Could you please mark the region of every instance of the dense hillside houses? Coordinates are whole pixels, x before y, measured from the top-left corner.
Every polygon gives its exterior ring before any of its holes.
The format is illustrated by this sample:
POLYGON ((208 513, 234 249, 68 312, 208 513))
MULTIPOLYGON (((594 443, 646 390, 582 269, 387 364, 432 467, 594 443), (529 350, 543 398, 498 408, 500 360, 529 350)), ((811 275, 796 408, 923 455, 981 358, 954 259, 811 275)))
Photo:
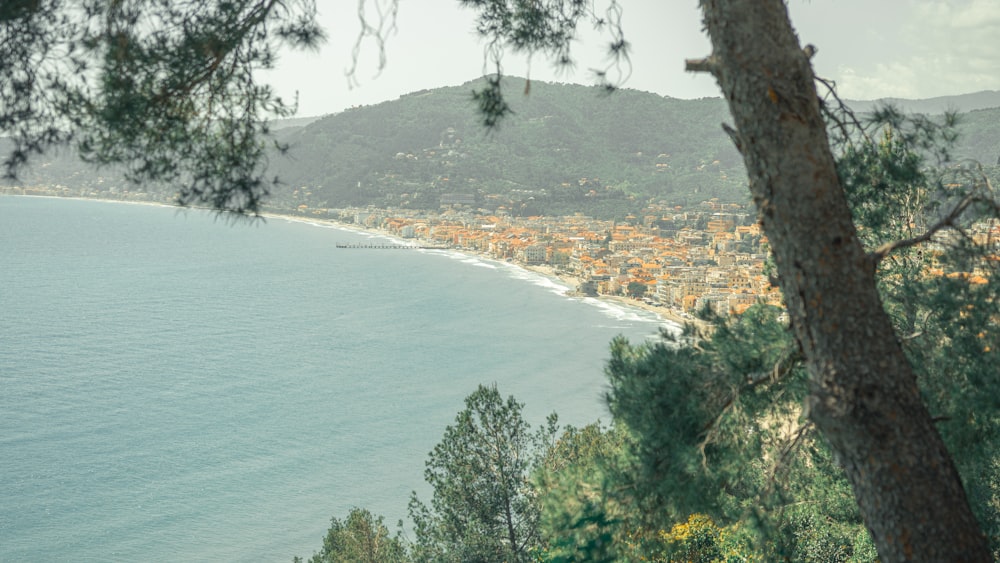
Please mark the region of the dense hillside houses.
POLYGON ((603 221, 579 214, 569 216, 519 218, 503 215, 486 215, 449 209, 439 214, 395 209, 340 209, 323 211, 331 218, 408 239, 474 252, 496 259, 531 266, 548 266, 553 273, 573 280, 580 294, 629 296, 685 315, 708 307, 720 315, 739 313, 758 301, 780 304, 780 294, 765 275, 766 239, 745 207, 708 201, 695 210, 650 208, 640 219, 631 215, 627 222, 603 221))
MULTIPOLYGON (((782 306, 781 293, 765 269, 768 258, 767 240, 747 207, 710 200, 691 208, 649 206, 640 217, 630 216, 626 222, 598 220, 581 214, 558 217, 513 217, 505 214, 491 215, 453 209, 435 213, 393 209, 345 209, 309 210, 313 216, 320 215, 402 238, 476 253, 495 259, 537 268, 570 281, 580 295, 605 295, 630 297, 685 317, 707 308, 719 315, 739 314, 757 302, 782 306)), ((948 272, 939 267, 935 256, 943 247, 933 241, 924 255, 926 275, 965 279, 973 284, 985 282, 986 271, 948 272)), ((988 222, 976 225, 968 233, 979 245, 1000 240, 1000 228, 988 222)))

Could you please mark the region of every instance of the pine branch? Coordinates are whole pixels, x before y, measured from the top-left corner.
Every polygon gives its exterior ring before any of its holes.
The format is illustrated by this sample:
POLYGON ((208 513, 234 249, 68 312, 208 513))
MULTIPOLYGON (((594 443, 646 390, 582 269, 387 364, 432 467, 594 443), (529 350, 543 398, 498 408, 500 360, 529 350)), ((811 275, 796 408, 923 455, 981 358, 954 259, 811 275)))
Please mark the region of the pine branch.
POLYGON ((818 76, 814 76, 814 80, 822 85, 826 88, 828 95, 832 97, 837 109, 841 112, 846 119, 842 118, 834 113, 836 111, 828 107, 822 98, 821 100, 820 107, 822 113, 839 129, 844 142, 850 146, 851 142, 851 135, 848 129, 850 127, 858 131, 863 139, 867 142, 872 142, 866 131, 864 126, 857 117, 855 113, 837 93, 835 84, 831 81, 818 76))
POLYGON ((710 56, 702 59, 687 59, 685 62, 685 70, 689 72, 706 72, 714 75, 717 72, 718 68, 717 62, 714 56, 710 56))
POLYGON ((914 246, 928 241, 939 232, 947 228, 957 228, 956 222, 964 211, 979 198, 973 194, 968 194, 944 217, 922 234, 911 238, 886 243, 868 255, 875 266, 893 251, 914 246))

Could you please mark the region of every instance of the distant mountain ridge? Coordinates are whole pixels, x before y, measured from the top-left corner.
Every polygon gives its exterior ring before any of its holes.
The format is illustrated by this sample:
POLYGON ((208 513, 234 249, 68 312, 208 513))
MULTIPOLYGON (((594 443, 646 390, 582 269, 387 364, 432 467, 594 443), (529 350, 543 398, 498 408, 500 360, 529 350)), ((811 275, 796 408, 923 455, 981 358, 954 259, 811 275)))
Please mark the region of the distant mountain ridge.
POLYGON ((907 112, 934 115, 942 114, 946 111, 955 111, 961 113, 985 109, 1000 108, 1000 91, 992 90, 986 90, 978 92, 956 95, 943 96, 925 99, 883 98, 872 100, 846 100, 846 103, 856 111, 869 111, 877 105, 891 104, 907 112))
MULTIPOLYGON (((277 121, 272 128, 276 137, 292 147, 287 155, 272 155, 267 173, 282 180, 272 192, 272 203, 280 208, 370 206, 427 209, 453 205, 524 214, 551 215, 578 212, 607 217, 628 215, 650 199, 671 205, 688 205, 716 197, 725 202, 747 202, 743 161, 720 126, 731 119, 722 98, 684 100, 623 88, 609 95, 600 87, 531 81, 529 96, 524 79, 509 77, 504 84, 515 113, 494 132, 485 131, 470 95, 479 82, 413 92, 387 102, 354 108, 322 117, 277 121)), ((994 165, 1000 152, 1000 91, 918 100, 889 100, 906 112, 939 113, 949 108, 963 111, 956 156, 994 165)), ((68 156, 44 155, 23 175, 23 185, 62 185, 76 191, 129 190, 108 171, 96 172, 68 156)), ((877 102, 849 102, 858 113, 869 110, 877 102)), ((142 190, 171 194, 170 187, 146 187, 142 190)))
MULTIPOLYGON (((934 115, 940 114, 946 111, 955 111, 962 113, 983 109, 1000 108, 1000 90, 984 90, 978 92, 954 95, 941 96, 923 99, 915 99, 888 97, 868 100, 846 99, 845 101, 853 110, 862 112, 869 111, 877 105, 891 104, 907 112, 934 115)), ((325 115, 307 116, 276 120, 272 122, 274 129, 305 126, 332 114, 325 115)), ((705 99, 714 99, 717 97, 710 97, 705 99)))

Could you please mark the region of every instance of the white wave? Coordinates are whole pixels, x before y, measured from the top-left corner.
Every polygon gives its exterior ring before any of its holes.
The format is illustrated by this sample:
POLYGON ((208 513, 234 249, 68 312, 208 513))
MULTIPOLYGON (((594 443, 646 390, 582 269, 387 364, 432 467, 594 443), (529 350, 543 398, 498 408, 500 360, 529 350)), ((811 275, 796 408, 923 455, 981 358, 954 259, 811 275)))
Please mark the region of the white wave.
POLYGON ((570 290, 575 289, 558 279, 547 276, 543 274, 531 271, 514 264, 505 264, 507 273, 510 277, 519 281, 524 281, 549 290, 553 293, 559 295, 563 295, 570 290))
POLYGON ((380 240, 399 245, 413 245, 413 240, 404 239, 385 233, 370 230, 365 228, 343 223, 310 220, 291 217, 277 216, 283 218, 289 222, 297 222, 317 227, 341 231, 362 236, 369 240, 380 240))
POLYGON ((439 249, 423 248, 418 248, 417 251, 424 254, 441 256, 450 257, 452 251, 439 249))
POLYGON ((274 215, 272 216, 266 216, 270 219, 282 219, 287 223, 297 223, 320 228, 340 231, 355 234, 366 235, 371 233, 368 231, 340 223, 303 219, 281 215, 274 215))
POLYGON ((581 302, 597 308, 605 315, 618 321, 629 322, 637 322, 653 324, 664 325, 671 328, 675 326, 675 323, 665 320, 653 312, 638 308, 590 297, 584 297, 581 302))

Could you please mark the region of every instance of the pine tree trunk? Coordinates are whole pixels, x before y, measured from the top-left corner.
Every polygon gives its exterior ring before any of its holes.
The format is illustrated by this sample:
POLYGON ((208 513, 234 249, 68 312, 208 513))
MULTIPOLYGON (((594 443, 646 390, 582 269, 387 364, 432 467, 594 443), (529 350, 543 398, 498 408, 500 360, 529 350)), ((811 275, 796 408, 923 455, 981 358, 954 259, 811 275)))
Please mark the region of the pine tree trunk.
POLYGON ((957 471, 919 395, 916 379, 877 295, 873 262, 861 247, 835 167, 818 102, 809 59, 799 46, 782 0, 704 0, 702 6, 713 49, 712 58, 688 64, 691 70, 708 70, 717 77, 737 127, 732 136, 745 160, 753 197, 775 257, 794 332, 807 360, 812 382, 808 414, 830 444, 851 482, 858 505, 883 561, 991 561, 987 543, 971 511, 957 471))

